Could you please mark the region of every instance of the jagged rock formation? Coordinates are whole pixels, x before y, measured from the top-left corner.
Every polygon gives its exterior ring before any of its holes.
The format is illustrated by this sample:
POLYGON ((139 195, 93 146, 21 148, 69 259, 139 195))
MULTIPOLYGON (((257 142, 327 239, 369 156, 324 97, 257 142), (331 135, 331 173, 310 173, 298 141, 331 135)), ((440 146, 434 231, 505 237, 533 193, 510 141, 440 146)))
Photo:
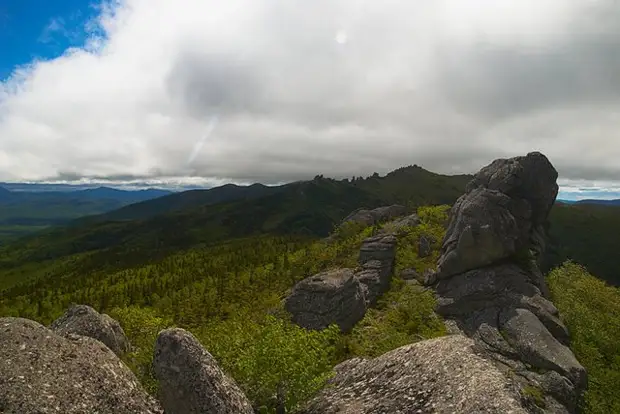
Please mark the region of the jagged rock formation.
POLYGON ((548 299, 547 287, 536 262, 544 248, 544 226, 558 191, 556 171, 544 155, 530 152, 527 156, 495 161, 481 170, 467 186, 466 192, 451 209, 451 221, 443 243, 434 285, 438 298, 437 312, 446 318, 453 331, 462 333, 474 339, 477 346, 522 389, 529 387, 541 390, 545 401, 537 401, 549 412, 575 412, 577 401, 587 382, 585 369, 578 362, 568 347, 569 337, 566 327, 560 321, 558 311, 548 299))
POLYGON ((188 414, 197 413, 224 414, 250 414, 254 412, 249 401, 233 380, 228 377, 219 367, 216 361, 204 348, 192 334, 182 329, 177 328, 165 330, 159 333, 156 343, 153 364, 153 369, 157 378, 160 382, 160 398, 166 414, 188 414))
POLYGON ((375 304, 379 297, 389 288, 396 251, 396 237, 391 234, 383 234, 367 238, 362 244, 358 259, 360 266, 359 270, 347 269, 335 269, 320 273, 305 279, 296 284, 284 303, 285 308, 292 316, 293 322, 305 328, 318 330, 323 329, 334 323, 338 325, 343 332, 348 332, 357 322, 363 318, 367 309, 375 304))
POLYGON ((359 223, 369 226, 384 222, 406 214, 406 207, 399 205, 392 205, 390 206, 385 206, 370 210, 366 209, 358 209, 353 212, 342 221, 342 223, 352 222, 359 223))
POLYGON ((143 389, 134 375, 107 346, 95 339, 69 333, 64 337, 33 321, 19 318, 0 318, 0 412, 9 414, 34 414, 53 412, 68 414, 98 413, 103 414, 139 414, 161 413, 159 406, 143 389))
POLYGON ((100 314, 91 307, 86 305, 74 305, 67 310, 64 314, 50 325, 50 328, 58 334, 64 336, 71 334, 81 335, 93 338, 99 340, 111 349, 116 355, 121 356, 130 350, 130 344, 122 328, 118 322, 106 314, 100 314))
POLYGON ((336 374, 327 387, 322 391, 301 410, 299 414, 337 414, 405 413, 436 414, 471 413, 528 413, 521 405, 519 390, 507 382, 503 373, 489 361, 476 354, 473 340, 460 335, 452 335, 445 337, 423 341, 398 348, 372 360, 354 359, 346 361, 335 368, 336 374))

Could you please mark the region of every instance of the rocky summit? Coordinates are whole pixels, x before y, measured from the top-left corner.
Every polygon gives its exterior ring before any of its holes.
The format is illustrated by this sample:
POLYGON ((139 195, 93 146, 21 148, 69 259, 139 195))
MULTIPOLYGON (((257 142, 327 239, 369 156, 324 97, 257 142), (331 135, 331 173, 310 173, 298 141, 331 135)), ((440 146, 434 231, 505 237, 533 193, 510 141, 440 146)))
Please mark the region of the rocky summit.
MULTIPOLYGON (((452 324, 453 331, 471 337, 479 348, 523 390, 535 390, 541 397, 533 401, 539 408, 554 412, 576 412, 578 399, 587 384, 586 372, 568 347, 569 336, 566 328, 560 320, 558 311, 548 297, 546 284, 538 267, 538 259, 545 248, 544 231, 547 218, 558 191, 556 181, 558 174, 546 157, 539 153, 531 153, 526 156, 496 161, 481 170, 467 187, 467 191, 452 208, 450 225, 444 239, 434 287, 438 297, 437 312, 452 324)), ((532 393, 523 392, 525 400, 532 393)))
POLYGON ((546 220, 558 191, 556 171, 546 157, 538 152, 524 156, 495 161, 476 174, 452 209, 436 272, 420 276, 411 268, 403 272, 407 279, 418 280, 435 290, 438 302, 436 311, 445 318, 451 335, 398 348, 372 360, 351 359, 336 367, 336 374, 331 383, 304 408, 305 413, 575 413, 587 382, 586 372, 569 349, 569 336, 556 308, 550 301, 546 285, 536 262, 544 250, 546 220))

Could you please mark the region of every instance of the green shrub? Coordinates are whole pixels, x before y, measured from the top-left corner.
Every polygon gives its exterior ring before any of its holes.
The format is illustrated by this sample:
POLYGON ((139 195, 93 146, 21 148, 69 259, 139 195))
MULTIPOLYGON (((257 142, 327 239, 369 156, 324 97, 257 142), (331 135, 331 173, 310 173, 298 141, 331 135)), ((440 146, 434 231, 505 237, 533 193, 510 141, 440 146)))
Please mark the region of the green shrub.
POLYGON ((376 309, 370 309, 362 320, 355 326, 348 339, 349 350, 353 356, 375 357, 404 345, 421 340, 446 335, 445 326, 443 322, 434 312, 436 302, 433 293, 419 286, 409 285, 401 280, 395 279, 391 289, 380 300, 376 309))
POLYGON ((588 371, 588 388, 584 400, 584 413, 620 413, 620 340, 620 289, 612 287, 588 273, 584 267, 569 261, 548 274, 548 281, 555 305, 557 306, 571 334, 571 347, 577 358, 588 371))
POLYGON ((152 361, 155 343, 158 333, 172 324, 170 319, 161 317, 151 308, 131 306, 133 307, 117 308, 113 309, 110 313, 111 317, 119 321, 131 343, 132 347, 132 351, 123 358, 127 364, 137 376, 148 392, 155 395, 158 389, 158 383, 154 377, 152 370, 152 361))
POLYGON ((330 374, 336 358, 336 346, 338 342, 339 330, 335 325, 323 331, 309 331, 285 321, 269 315, 256 321, 247 316, 239 315, 231 319, 213 322, 197 331, 197 336, 222 366, 238 383, 257 408, 263 406, 266 412, 274 412, 277 404, 276 396, 281 389, 287 411, 291 410, 310 397, 323 387, 330 374))

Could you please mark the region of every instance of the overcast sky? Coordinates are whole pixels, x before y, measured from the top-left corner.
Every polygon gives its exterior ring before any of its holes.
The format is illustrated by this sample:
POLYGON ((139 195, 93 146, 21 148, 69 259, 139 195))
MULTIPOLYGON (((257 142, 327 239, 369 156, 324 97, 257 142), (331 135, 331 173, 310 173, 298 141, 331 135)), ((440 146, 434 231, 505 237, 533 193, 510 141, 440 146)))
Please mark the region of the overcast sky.
MULTIPOLYGON (((102 179, 184 181, 214 183, 227 181, 272 183, 310 178, 317 174, 339 178, 385 172, 412 163, 440 173, 471 173, 498 157, 509 157, 537 150, 546 154, 560 172, 564 193, 586 188, 609 194, 620 189, 620 2, 613 0, 311 0, 127 0, 104 5, 91 20, 83 22, 84 44, 53 58, 45 58, 17 68, 0 86, 0 181, 102 179)), ((51 35, 76 37, 62 27, 63 19, 50 16, 50 23, 40 28, 42 42, 51 35)))

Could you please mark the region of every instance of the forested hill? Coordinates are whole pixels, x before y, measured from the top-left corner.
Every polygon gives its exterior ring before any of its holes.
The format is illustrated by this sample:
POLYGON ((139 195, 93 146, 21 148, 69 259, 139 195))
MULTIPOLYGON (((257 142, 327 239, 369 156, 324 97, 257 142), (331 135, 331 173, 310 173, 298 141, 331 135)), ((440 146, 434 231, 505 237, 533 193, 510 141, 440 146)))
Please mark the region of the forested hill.
MULTIPOLYGON (((46 190, 43 184, 33 187, 39 191, 29 191, 34 185, 22 187, 6 184, 10 188, 5 188, 0 182, 0 244, 24 235, 35 232, 50 226, 65 224, 79 217, 112 211, 132 203, 153 199, 170 194, 170 191, 156 189, 134 190, 122 190, 104 187, 66 191, 46 190)), ((54 185, 49 185, 54 189, 54 185)))
POLYGON ((374 176, 352 180, 335 180, 317 176, 312 181, 297 182, 278 187, 255 186, 243 187, 227 186, 218 188, 171 195, 131 206, 106 215, 77 220, 66 227, 61 227, 38 233, 0 249, 0 266, 7 268, 22 264, 57 259, 74 254, 90 252, 96 257, 95 263, 113 261, 123 263, 127 260, 143 263, 179 250, 229 239, 263 234, 300 235, 315 237, 326 236, 343 217, 361 206, 370 208, 393 203, 400 203, 413 208, 420 205, 453 203, 463 191, 471 176, 448 176, 431 173, 417 166, 400 168, 384 177, 374 176))
MULTIPOLYGON (((432 173, 416 165, 397 169, 383 177, 376 174, 366 178, 357 177, 351 180, 335 180, 317 176, 314 180, 270 187, 259 184, 248 186, 227 185, 207 190, 191 190, 133 204, 104 214, 88 217, 71 222, 69 226, 49 229, 0 248, 0 268, 11 268, 88 252, 91 262, 89 266, 95 268, 103 263, 132 264, 144 263, 190 247, 236 238, 262 234, 296 235, 320 237, 329 233, 337 222, 354 209, 397 203, 413 208, 422 205, 452 204, 462 192, 471 175, 449 176, 432 173)), ((549 270, 567 259, 572 259, 588 267, 599 277, 620 287, 620 275, 613 261, 607 259, 614 255, 620 228, 620 208, 604 205, 556 203, 550 216, 550 246, 545 257, 544 270, 549 270)))

